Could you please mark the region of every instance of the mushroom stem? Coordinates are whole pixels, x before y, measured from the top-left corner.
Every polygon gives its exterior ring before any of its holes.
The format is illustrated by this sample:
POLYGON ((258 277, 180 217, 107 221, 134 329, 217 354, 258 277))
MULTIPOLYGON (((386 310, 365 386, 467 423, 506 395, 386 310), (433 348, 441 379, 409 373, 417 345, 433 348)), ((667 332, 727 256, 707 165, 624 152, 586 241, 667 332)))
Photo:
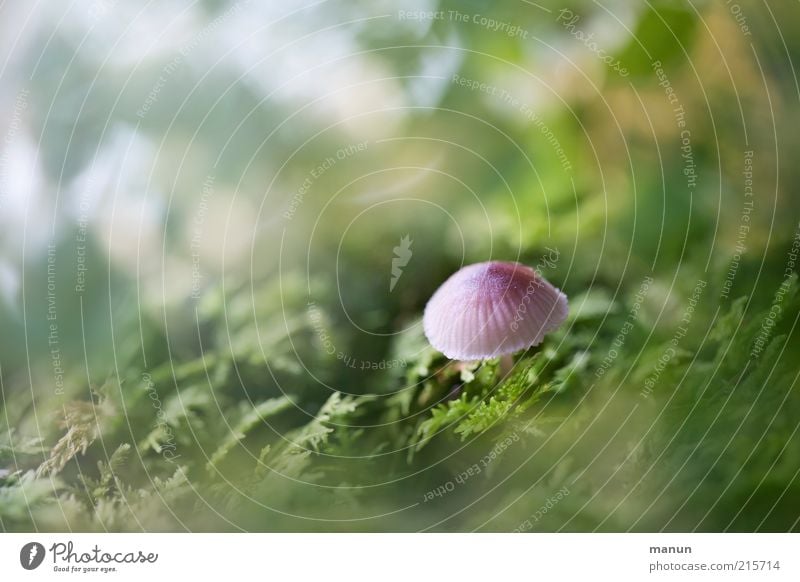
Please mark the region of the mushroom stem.
POLYGON ((505 354, 500 357, 499 366, 499 376, 502 381, 504 379, 509 375, 513 368, 514 363, 511 354, 505 354))

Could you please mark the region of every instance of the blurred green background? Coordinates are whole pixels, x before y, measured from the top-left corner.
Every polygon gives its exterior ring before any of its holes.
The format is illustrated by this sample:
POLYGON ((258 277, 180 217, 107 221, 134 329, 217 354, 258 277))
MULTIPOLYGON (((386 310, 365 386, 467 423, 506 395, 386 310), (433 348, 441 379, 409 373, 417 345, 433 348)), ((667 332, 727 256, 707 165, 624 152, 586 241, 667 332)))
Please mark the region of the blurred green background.
POLYGON ((800 410, 795 263, 800 245, 798 32, 800 8, 796 2, 471 1, 159 2, 88 0, 68 4, 11 2, 0 7, 0 225, 0 526, 5 531, 420 531, 787 531, 800 529, 800 410), (419 321, 428 297, 459 266, 492 259, 531 264, 570 297, 570 319, 541 346, 516 355, 513 375, 502 381, 497 362, 450 362, 427 345, 419 321), (406 263, 393 281, 393 260, 406 263))

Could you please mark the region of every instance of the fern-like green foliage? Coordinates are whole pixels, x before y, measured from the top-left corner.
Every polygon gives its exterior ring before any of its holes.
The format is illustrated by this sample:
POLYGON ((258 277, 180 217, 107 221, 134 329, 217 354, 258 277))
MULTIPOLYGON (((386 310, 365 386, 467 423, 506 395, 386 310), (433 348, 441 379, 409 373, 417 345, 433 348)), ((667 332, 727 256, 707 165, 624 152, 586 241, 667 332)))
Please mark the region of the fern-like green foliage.
MULTIPOLYGON (((630 319, 632 296, 614 299, 596 293, 573 299, 569 327, 548 336, 543 344, 516 355, 512 370, 502 370, 498 360, 468 363, 449 361, 428 346, 417 324, 395 338, 386 355, 408 365, 382 374, 358 396, 315 392, 286 366, 271 367, 278 353, 259 368, 251 357, 257 351, 222 347, 180 364, 156 363, 146 383, 135 368, 122 383, 108 382, 89 400, 77 399, 59 407, 50 433, 33 437, 20 430, 0 430, 0 518, 5 529, 26 528, 35 518, 39 527, 133 531, 160 529, 232 528, 231 522, 255 529, 294 529, 297 515, 326 515, 345 530, 351 516, 391 513, 398 505, 424 508, 423 518, 454 519, 441 527, 515 530, 526 515, 532 529, 546 531, 554 519, 566 529, 647 529, 666 522, 678 530, 702 515, 710 530, 723 524, 741 530, 757 527, 739 507, 777 503, 763 525, 764 529, 790 528, 781 518, 782 500, 792 493, 800 440, 792 437, 800 410, 795 385, 796 367, 784 351, 793 339, 798 302, 794 279, 782 291, 781 311, 770 326, 764 349, 753 357, 753 346, 769 314, 769 306, 756 312, 745 297, 694 320, 703 333, 686 335, 649 398, 642 398, 642 386, 674 332, 666 325, 650 338, 637 318, 630 319), (509 510, 456 511, 485 493, 493 495, 509 510), (615 345, 614 359, 604 374, 597 374, 625 322, 630 322, 625 341, 615 345), (241 381, 260 370, 262 380, 248 380, 258 393, 241 392, 241 381), (424 493, 443 487, 451 491, 440 499, 424 493), (541 510, 559 492, 557 508, 541 510)), ((338 361, 318 356, 315 371, 336 377, 338 361)), ((307 348, 316 341, 304 324, 290 330, 307 348)), ((231 308, 246 310, 246 301, 236 298, 231 308)), ((270 344, 280 352, 283 339, 270 344)))
POLYGON ((213 454, 207 465, 208 471, 214 471, 216 463, 224 459, 231 449, 245 439, 248 432, 266 423, 269 418, 286 410, 292 405, 291 400, 286 396, 278 398, 267 400, 251 408, 243 404, 242 416, 213 454))
POLYGON ((563 352, 568 352, 567 356, 553 348, 549 342, 532 354, 520 357, 515 363, 512 371, 505 378, 498 378, 496 361, 486 364, 481 372, 474 374, 469 370, 458 397, 433 407, 428 419, 420 423, 417 431, 418 439, 416 447, 418 451, 445 429, 452 427, 454 432, 464 440, 471 436, 481 435, 493 428, 502 428, 501 423, 518 419, 544 397, 555 395, 579 383, 580 374, 586 367, 590 357, 583 351, 572 352, 576 347, 570 342, 564 342, 563 352))
POLYGON ((108 400, 104 399, 99 406, 92 402, 70 402, 64 406, 62 419, 59 425, 67 431, 53 447, 49 457, 37 470, 37 475, 39 476, 59 473, 72 458, 79 453, 85 453, 88 448, 99 436, 101 429, 101 423, 113 415, 113 410, 107 404, 108 400))
POLYGON ((53 504, 56 496, 64 484, 58 479, 37 477, 34 471, 23 472, 17 472, 4 478, 0 483, 0 520, 4 523, 26 522, 32 515, 53 504))

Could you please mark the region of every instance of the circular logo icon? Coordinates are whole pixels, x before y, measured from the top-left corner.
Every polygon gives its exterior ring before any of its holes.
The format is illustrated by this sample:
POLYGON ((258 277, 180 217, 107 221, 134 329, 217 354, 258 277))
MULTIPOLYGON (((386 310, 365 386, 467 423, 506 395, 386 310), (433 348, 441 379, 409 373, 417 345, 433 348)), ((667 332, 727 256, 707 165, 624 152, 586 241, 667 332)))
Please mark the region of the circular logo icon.
POLYGON ((37 542, 30 542, 23 546, 20 552, 20 562, 23 568, 27 570, 32 570, 41 565, 45 557, 45 549, 43 545, 37 542))

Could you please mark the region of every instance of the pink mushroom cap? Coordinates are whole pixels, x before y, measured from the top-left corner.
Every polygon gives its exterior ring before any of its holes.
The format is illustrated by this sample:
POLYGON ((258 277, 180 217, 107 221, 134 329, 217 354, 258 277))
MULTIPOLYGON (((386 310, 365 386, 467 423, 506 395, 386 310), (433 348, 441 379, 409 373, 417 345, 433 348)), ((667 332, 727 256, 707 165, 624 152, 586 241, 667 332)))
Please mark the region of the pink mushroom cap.
POLYGON ((490 261, 466 266, 449 277, 434 294, 426 306, 423 319, 424 332, 432 346, 449 358, 461 360, 481 360, 512 353, 541 343, 546 334, 558 328, 565 320, 568 314, 567 297, 531 268, 515 262, 490 261))

